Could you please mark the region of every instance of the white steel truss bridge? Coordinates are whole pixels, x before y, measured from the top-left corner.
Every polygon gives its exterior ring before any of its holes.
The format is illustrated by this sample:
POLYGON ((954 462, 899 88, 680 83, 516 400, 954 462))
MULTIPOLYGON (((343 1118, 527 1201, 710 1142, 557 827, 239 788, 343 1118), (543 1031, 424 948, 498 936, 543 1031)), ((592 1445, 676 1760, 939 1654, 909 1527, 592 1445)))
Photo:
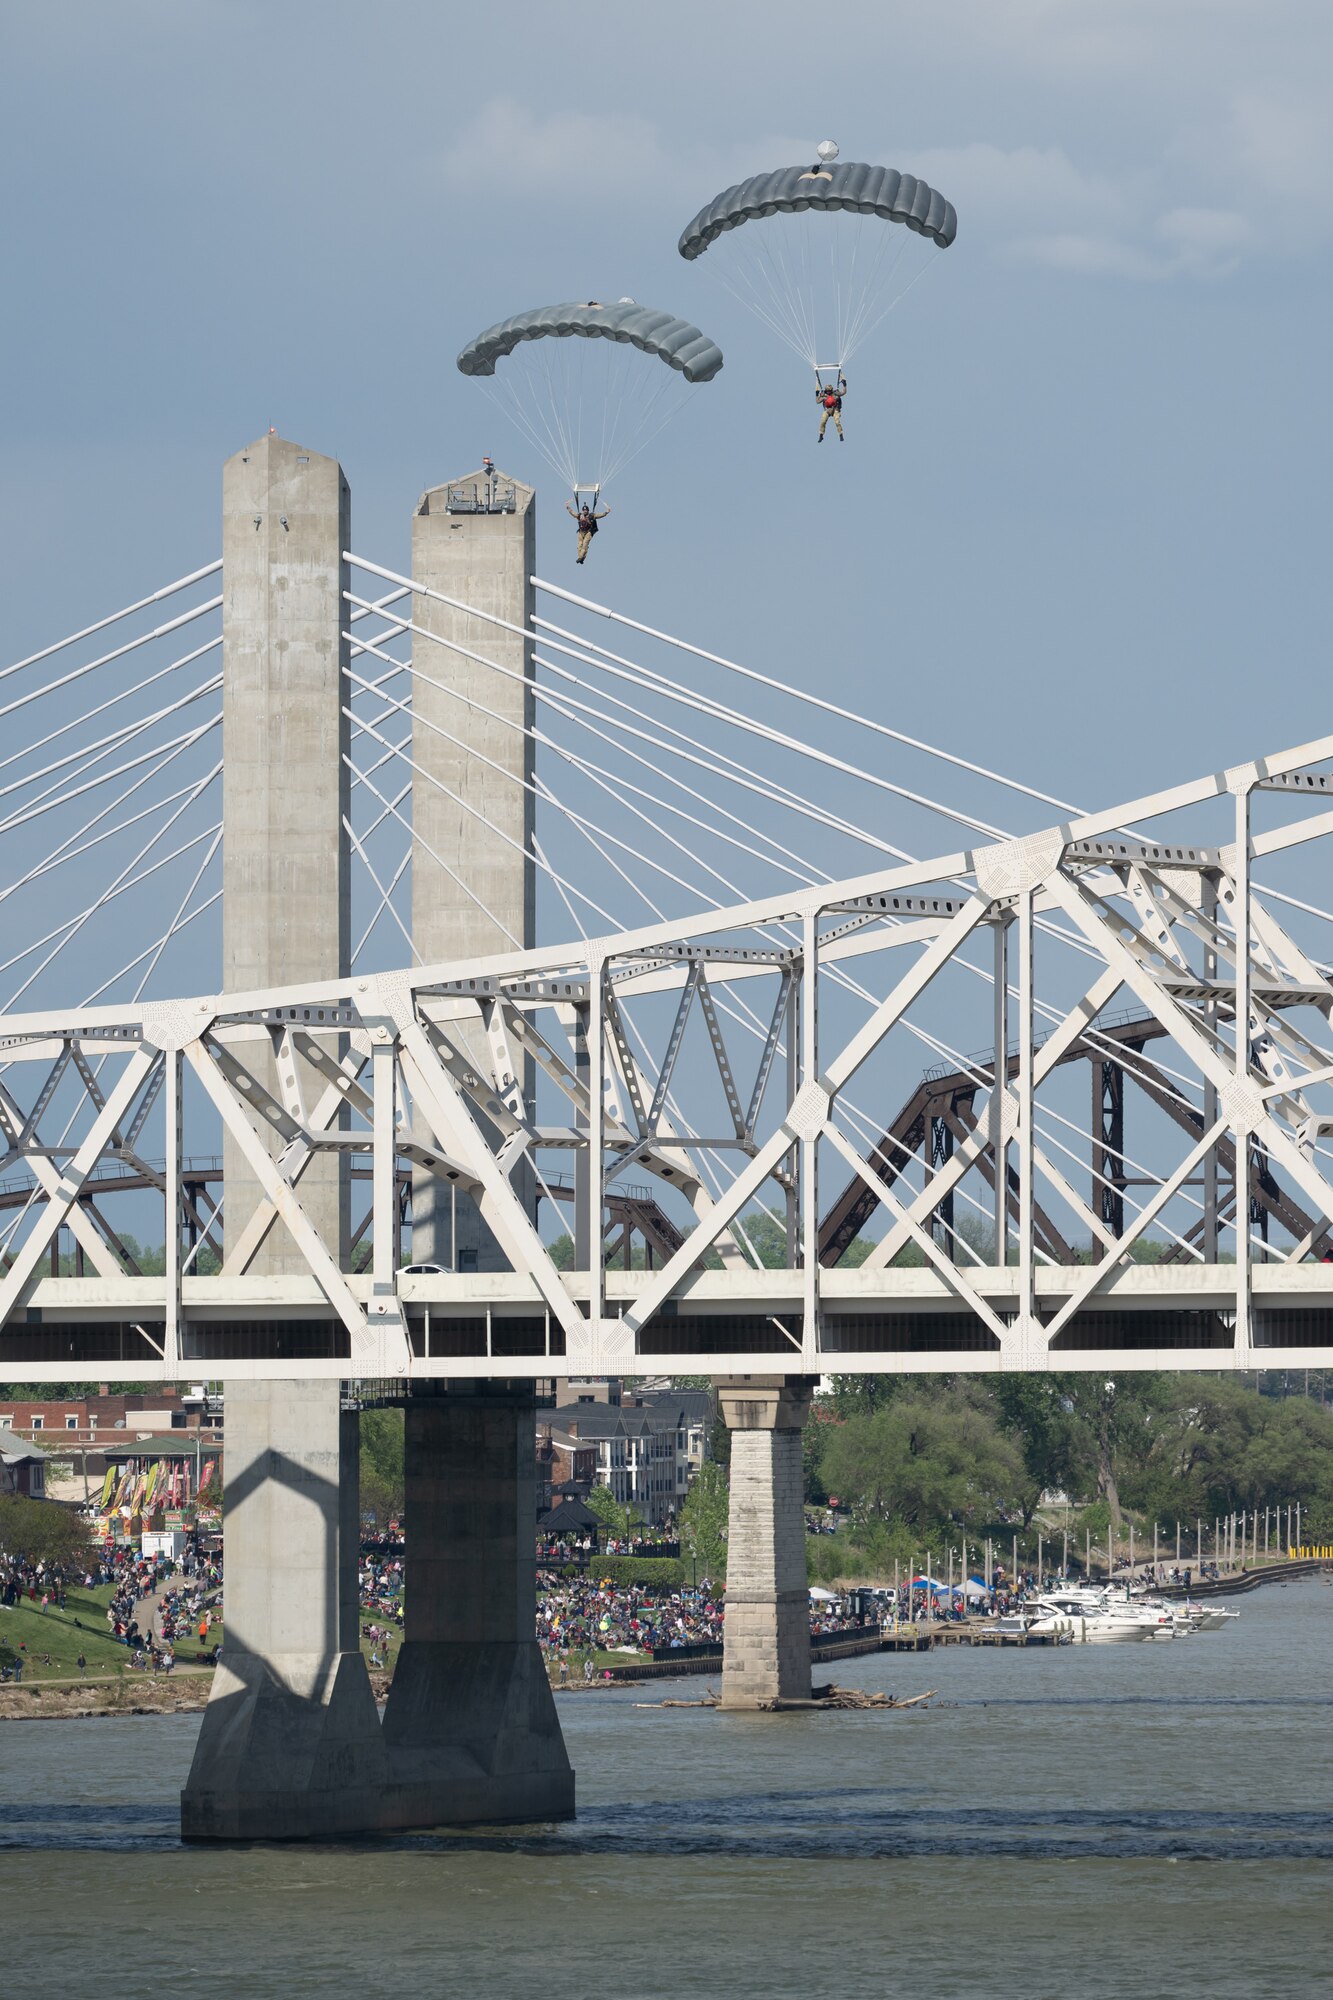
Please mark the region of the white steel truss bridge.
POLYGON ((1333 1213, 1327 1146, 1333 980, 1261 893, 1262 864, 1333 834, 1333 813, 1306 804, 1325 790, 1333 738, 1023 839, 563 947, 248 994, 10 1014, 0 1020, 5 1164, 26 1169, 25 1229, 0 1278, 0 1356, 24 1379, 95 1366, 150 1379, 185 1373, 458 1377, 609 1373, 1087 1368, 1321 1365, 1333 1340, 1333 1270, 1322 1255, 1333 1213), (1131 1077, 1166 1107, 1181 1144, 1131 1219, 1124 1212, 1123 1137, 1099 1132, 1101 1202, 1087 1199, 1046 1087, 1074 1060, 1131 1077), (923 1081, 901 1120, 868 1146, 844 1104, 886 1065, 894 1040, 947 980, 984 985, 1005 1057, 997 1088, 992 1053, 923 1081), (482 1273, 404 1270, 402 1180, 412 1171, 475 1199, 510 1268, 482 1273), (369 1257, 340 1255, 302 1206, 302 1180, 321 1155, 357 1161, 370 1201, 369 1257), (217 1269, 203 1276, 190 1252, 206 1235, 205 1189, 219 1128, 242 1152, 262 1195, 217 1269), (558 1268, 515 1183, 522 1165, 554 1156, 565 1160, 587 1269, 558 1268), (118 1181, 161 1196, 164 1271, 134 1274, 106 1217, 118 1181), (657 1251, 628 1269, 605 1219, 631 1176, 641 1206, 659 1206, 657 1251), (1191 1189, 1198 1218, 1167 1254, 1137 1262, 1134 1249, 1191 1189), (760 1202, 781 1220, 781 1262, 750 1262, 744 1220, 760 1202), (54 1144, 43 1129, 48 1106, 74 1081, 83 1096, 81 1135, 54 1144), (1193 812, 1220 798, 1234 817, 1234 839, 1213 847, 1184 838, 1193 812), (955 1227, 968 1179, 983 1186, 993 1221, 989 1245, 955 1227), (849 1211, 862 1226, 877 1209, 883 1225, 860 1263, 838 1262, 849 1211), (263 1276, 252 1267, 276 1230, 302 1268, 263 1276), (518 1082, 527 1058, 557 1114, 532 1118, 518 1082), (78 1244, 80 1272, 50 1275, 51 1251, 65 1229, 78 1244), (165 1125, 164 1156, 150 1163, 136 1148, 155 1109, 165 1125), (692 1094, 723 1104, 725 1130, 680 1113, 692 1094), (1176 821, 1178 840, 1129 839, 1125 824, 1176 821), (713 1072, 682 1062, 690 1025, 699 1026, 713 1072), (702 1151, 731 1162, 720 1191, 705 1186, 702 1151), (1236 1162, 1245 1159, 1252 1191, 1236 1228, 1236 1162), (1285 810, 1256 833, 1253 808, 1271 795, 1285 810), (1276 1247, 1260 1218, 1278 1221, 1289 1239, 1276 1247), (935 1152, 914 1186, 924 1133, 935 1152), (740 1054, 735 1023, 760 1024, 740 1054), (863 1017, 847 1026, 849 977, 863 1017))

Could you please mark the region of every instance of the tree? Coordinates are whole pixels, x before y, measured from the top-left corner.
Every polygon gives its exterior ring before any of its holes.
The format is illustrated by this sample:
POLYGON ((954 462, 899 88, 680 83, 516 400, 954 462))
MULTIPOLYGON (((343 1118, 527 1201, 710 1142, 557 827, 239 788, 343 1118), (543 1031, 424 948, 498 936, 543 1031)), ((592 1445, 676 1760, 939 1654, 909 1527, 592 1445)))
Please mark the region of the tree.
POLYGON ((892 1400, 901 1385, 903 1378, 883 1374, 872 1373, 857 1375, 836 1375, 831 1378, 831 1390, 822 1403, 840 1420, 859 1415, 869 1415, 892 1400))
POLYGON ((360 1414, 360 1507, 362 1515, 381 1527, 403 1512, 405 1501, 404 1417, 402 1409, 364 1409, 360 1414))
POLYGON ((687 1493, 680 1513, 680 1535, 682 1547, 695 1562, 698 1577, 720 1582, 726 1578, 727 1533, 729 1514, 729 1487, 725 1469, 714 1461, 706 1461, 700 1468, 687 1493))
POLYGON ((858 1415, 826 1428, 822 1470, 825 1483, 852 1510, 855 1527, 862 1533, 877 1523, 899 1522, 926 1532, 949 1524, 968 1528, 991 1521, 1013 1498, 1023 1479, 1022 1461, 1015 1445, 1001 1431, 981 1392, 960 1382, 934 1393, 911 1386, 869 1415, 858 1415))
POLYGON ((1054 1375, 1016 1374, 997 1378, 989 1389, 1003 1428, 1017 1441, 1027 1477, 1018 1497, 1026 1530, 1045 1490, 1083 1491, 1087 1488, 1092 1469, 1088 1428, 1079 1416, 1077 1398, 1082 1385, 1079 1378, 1054 1375))
POLYGON ((33 1563, 42 1562, 67 1570, 87 1569, 92 1557, 92 1543, 87 1525, 73 1510, 53 1501, 16 1496, 0 1497, 0 1550, 12 1557, 22 1557, 33 1563))
POLYGON ((619 1503, 606 1485, 593 1485, 585 1504, 598 1518, 606 1534, 618 1538, 627 1537, 639 1524, 640 1517, 636 1508, 619 1503))

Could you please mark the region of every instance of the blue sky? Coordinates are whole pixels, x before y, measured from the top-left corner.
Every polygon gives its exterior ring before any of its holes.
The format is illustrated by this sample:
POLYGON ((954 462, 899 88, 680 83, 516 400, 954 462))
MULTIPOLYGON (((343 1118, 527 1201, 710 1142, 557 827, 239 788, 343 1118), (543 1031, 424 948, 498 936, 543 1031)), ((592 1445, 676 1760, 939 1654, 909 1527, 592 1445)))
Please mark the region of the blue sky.
MULTIPOLYGON (((1104 801, 1315 733, 1324 726, 1330 224, 1333 220, 1333 12, 1304 0, 939 0, 929 8, 848 0, 824 19, 784 0, 697 12, 608 5, 455 8, 409 1, 117 0, 116 6, 9 0, 0 23, 0 265, 4 280, 0 567, 9 658, 214 555, 221 460, 269 424, 344 461, 361 550, 400 563, 416 492, 491 452, 520 473, 542 472, 452 363, 463 338, 493 318, 551 297, 636 295, 701 319, 728 354, 709 401, 634 465, 587 577, 595 595, 1086 802, 1104 801), (958 204, 958 243, 859 360, 846 450, 815 453, 808 387, 792 357, 674 253, 678 228, 709 194, 744 172, 793 160, 827 134, 845 153, 925 173, 958 204)), ((560 581, 575 576, 558 494, 544 511, 539 565, 560 581)))

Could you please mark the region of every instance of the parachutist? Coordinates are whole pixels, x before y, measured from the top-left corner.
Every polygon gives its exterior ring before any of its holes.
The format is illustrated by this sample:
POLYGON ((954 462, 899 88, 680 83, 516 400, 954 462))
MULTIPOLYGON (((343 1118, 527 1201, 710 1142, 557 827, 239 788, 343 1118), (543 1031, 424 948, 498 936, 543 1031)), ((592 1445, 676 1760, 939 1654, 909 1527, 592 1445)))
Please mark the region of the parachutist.
POLYGON ((566 502, 566 510, 576 521, 577 552, 576 560, 579 565, 584 564, 593 537, 598 533, 598 523, 609 516, 610 508, 595 512, 592 505, 585 500, 576 511, 570 503, 566 502))
POLYGON ((823 442, 828 422, 832 417, 841 443, 845 441, 841 417, 842 400, 847 390, 846 377, 840 370, 835 383, 818 383, 816 394, 823 411, 819 427, 818 442, 823 442))

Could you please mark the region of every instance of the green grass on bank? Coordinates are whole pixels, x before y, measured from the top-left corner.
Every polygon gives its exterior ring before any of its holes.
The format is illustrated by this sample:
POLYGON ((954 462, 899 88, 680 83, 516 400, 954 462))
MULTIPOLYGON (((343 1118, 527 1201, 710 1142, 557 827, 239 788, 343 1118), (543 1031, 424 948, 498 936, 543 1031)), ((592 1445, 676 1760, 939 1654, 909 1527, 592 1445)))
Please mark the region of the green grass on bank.
MULTIPOLYGON (((63 1612, 52 1603, 45 1612, 26 1597, 18 1606, 0 1608, 0 1666, 11 1669, 17 1657, 23 1660, 23 1682, 78 1678, 77 1660, 81 1650, 86 1658, 89 1678, 132 1672, 130 1651, 111 1637, 105 1614, 113 1591, 108 1584, 89 1591, 79 1588, 69 1590, 63 1612)), ((174 1650, 179 1669, 198 1669, 199 1644, 196 1630, 178 1641, 174 1650)), ((221 1635, 221 1626, 215 1622, 208 1639, 208 1651, 221 1635)))

